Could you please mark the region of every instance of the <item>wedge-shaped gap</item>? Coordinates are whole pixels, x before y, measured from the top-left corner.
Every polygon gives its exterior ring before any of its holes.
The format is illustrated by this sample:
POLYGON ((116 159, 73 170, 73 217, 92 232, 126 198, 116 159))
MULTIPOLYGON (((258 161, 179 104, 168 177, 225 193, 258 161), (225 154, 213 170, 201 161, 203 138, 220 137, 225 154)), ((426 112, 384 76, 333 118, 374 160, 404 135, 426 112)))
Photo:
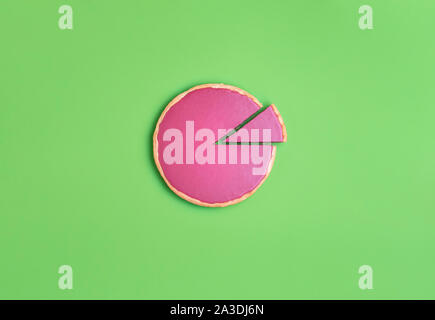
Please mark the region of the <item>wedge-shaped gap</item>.
POLYGON ((217 141, 216 140, 216 144, 226 144, 225 142, 228 138, 234 134, 242 128, 256 117, 265 110, 268 108, 266 107, 262 107, 243 121, 243 122, 238 125, 217 141))
POLYGON ((281 116, 275 106, 271 105, 272 106, 261 108, 256 112, 250 116, 228 133, 217 141, 216 144, 263 144, 286 142, 287 136, 286 129, 281 116), (253 130, 259 130, 262 129, 270 129, 270 138, 265 141, 260 141, 263 139, 255 139, 255 141, 251 141, 252 137, 249 137, 249 133, 253 130), (240 131, 243 127, 247 131, 240 131), (240 136, 233 136, 238 134, 239 131, 240 136), (248 131, 248 137, 246 134, 248 131))

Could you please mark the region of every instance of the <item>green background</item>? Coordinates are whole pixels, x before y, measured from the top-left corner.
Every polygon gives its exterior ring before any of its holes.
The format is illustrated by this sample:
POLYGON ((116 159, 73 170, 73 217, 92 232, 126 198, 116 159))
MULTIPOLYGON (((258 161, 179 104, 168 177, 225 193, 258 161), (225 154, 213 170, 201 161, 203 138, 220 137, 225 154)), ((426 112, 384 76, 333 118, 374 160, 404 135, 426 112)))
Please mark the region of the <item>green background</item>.
POLYGON ((229 299, 324 299, 435 298, 435 18, 435 0, 236 1, 139 1, 65 0, 59 1, 1 0, 0 11, 0 298, 14 298, 229 299), (152 158, 152 135, 158 116, 172 97, 196 84, 219 82, 242 87, 265 104, 276 103, 285 121, 289 136, 288 143, 278 146, 276 162, 270 176, 256 194, 240 204, 225 208, 204 208, 193 205, 172 194, 159 175, 152 158), (66 263, 74 269, 74 290, 59 290, 57 269, 66 263), (74 30, 58 29, 59 6, 69 3, 74 11, 74 30), (358 8, 366 3, 373 6, 374 30, 360 30, 358 8), (374 290, 360 290, 358 268, 365 263, 373 267, 374 290))

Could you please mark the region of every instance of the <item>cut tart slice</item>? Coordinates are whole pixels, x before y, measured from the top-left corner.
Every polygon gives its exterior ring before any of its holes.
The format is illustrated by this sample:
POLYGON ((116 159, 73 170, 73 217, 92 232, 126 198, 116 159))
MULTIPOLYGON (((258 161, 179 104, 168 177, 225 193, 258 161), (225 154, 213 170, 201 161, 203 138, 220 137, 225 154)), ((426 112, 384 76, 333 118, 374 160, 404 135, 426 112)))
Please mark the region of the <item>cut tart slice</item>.
POLYGON ((219 139, 218 144, 235 143, 280 143, 287 141, 287 132, 282 118, 276 106, 272 104, 268 107, 261 109, 240 124, 233 130, 220 139, 219 139), (270 130, 269 134, 265 134, 264 129, 270 130))

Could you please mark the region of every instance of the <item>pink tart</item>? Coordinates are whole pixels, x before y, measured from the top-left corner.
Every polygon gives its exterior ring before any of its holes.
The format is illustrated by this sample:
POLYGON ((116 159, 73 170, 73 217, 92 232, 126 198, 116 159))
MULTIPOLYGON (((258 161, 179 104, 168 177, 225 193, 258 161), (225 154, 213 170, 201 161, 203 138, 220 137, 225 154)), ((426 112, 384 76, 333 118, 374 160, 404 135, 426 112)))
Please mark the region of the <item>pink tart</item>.
MULTIPOLYGON (((233 86, 221 84, 204 84, 192 88, 180 94, 169 103, 162 113, 157 123, 153 138, 154 160, 159 171, 164 180, 171 190, 183 199, 198 205, 210 207, 222 207, 238 203, 252 195, 267 178, 272 168, 277 148, 273 145, 216 144, 216 141, 234 132, 238 125, 259 111, 262 107, 261 103, 253 96, 239 88, 233 86)), ((286 131, 281 117, 274 106, 270 106, 243 127, 249 131, 253 129, 260 131, 266 129, 271 130, 272 136, 272 142, 286 142, 286 131)), ((259 140, 255 137, 247 140, 259 140)))

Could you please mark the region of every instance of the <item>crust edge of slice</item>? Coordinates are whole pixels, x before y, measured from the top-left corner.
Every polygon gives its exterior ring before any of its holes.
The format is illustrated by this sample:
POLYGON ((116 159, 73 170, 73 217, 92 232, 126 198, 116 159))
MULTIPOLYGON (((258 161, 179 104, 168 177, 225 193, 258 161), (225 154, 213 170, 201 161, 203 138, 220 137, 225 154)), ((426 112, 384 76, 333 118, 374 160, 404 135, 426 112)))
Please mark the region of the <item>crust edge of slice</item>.
POLYGON ((281 142, 287 142, 287 132, 286 127, 284 123, 283 119, 276 106, 274 105, 276 104, 271 104, 270 106, 277 117, 282 129, 282 137, 283 141, 281 142))

